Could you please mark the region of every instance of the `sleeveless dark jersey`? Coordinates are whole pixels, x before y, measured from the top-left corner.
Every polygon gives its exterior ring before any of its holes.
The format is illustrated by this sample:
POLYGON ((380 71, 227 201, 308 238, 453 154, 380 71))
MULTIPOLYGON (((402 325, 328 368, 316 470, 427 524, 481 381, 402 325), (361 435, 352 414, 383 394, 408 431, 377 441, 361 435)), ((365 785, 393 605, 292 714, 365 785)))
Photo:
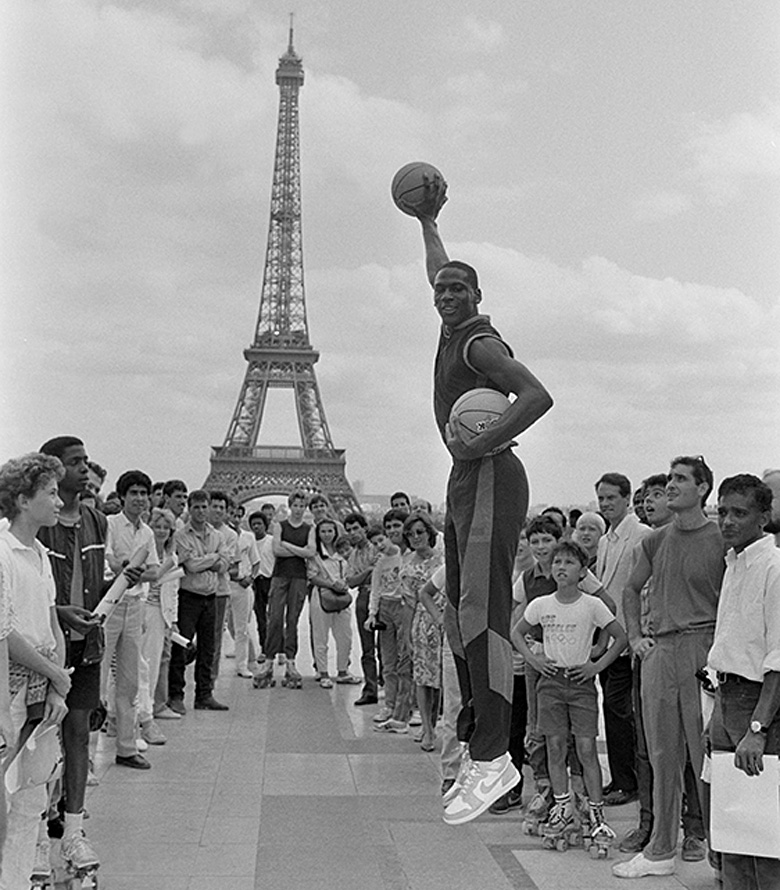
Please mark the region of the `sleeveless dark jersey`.
MULTIPOLYGON (((306 579, 306 560, 298 556, 282 557, 276 556, 273 577, 300 578, 306 579)), ((293 526, 286 520, 281 521, 281 541, 289 543, 299 547, 306 547, 311 526, 304 521, 300 526, 293 526)))
POLYGON ((461 326, 454 329, 442 326, 434 367, 434 412, 437 425, 443 439, 445 425, 448 421, 452 407, 456 400, 467 391, 479 387, 484 387, 494 389, 508 396, 509 393, 497 384, 480 374, 467 363, 468 349, 474 340, 487 337, 497 340, 505 346, 511 357, 512 351, 492 325, 488 316, 478 315, 461 326))

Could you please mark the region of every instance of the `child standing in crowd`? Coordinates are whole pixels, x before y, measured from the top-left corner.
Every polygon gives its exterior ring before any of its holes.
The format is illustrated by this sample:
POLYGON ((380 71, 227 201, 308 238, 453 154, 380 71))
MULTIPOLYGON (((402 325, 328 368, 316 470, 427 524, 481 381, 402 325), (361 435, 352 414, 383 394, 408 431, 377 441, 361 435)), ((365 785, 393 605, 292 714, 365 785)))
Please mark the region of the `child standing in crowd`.
POLYGON ((401 571, 403 564, 400 546, 394 539, 401 541, 406 514, 396 509, 392 509, 384 515, 384 532, 372 531, 370 539, 380 554, 372 573, 369 613, 365 626, 367 630, 380 629, 380 646, 385 686, 385 705, 374 717, 376 731, 407 734, 411 703, 411 656, 410 647, 411 609, 405 609, 401 589, 401 571))
POLYGON ((569 540, 555 544, 552 553, 552 576, 557 587, 556 593, 533 599, 515 630, 514 643, 526 660, 539 674, 537 689, 538 726, 546 741, 548 767, 555 801, 545 834, 555 841, 566 836, 578 824, 569 789, 566 763, 569 728, 574 736, 589 800, 590 837, 600 846, 609 844, 616 835, 603 819, 602 778, 596 748, 598 729, 598 707, 594 677, 615 659, 626 646, 625 631, 606 606, 597 597, 585 596, 578 587, 586 572, 587 555, 579 545, 569 540), (590 660, 593 632, 604 627, 615 642, 596 662, 590 660), (534 654, 524 637, 540 625, 543 636, 543 654, 534 654))
MULTIPOLYGON (((526 532, 533 561, 533 565, 521 573, 516 580, 513 589, 513 600, 525 607, 536 598, 554 593, 557 586, 552 575, 552 559, 555 546, 562 536, 560 525, 553 517, 540 515, 530 520, 526 528, 526 532)), ((527 808, 527 815, 533 820, 544 822, 552 805, 552 794, 547 762, 546 747, 544 737, 538 726, 537 686, 540 676, 532 664, 525 662, 525 677, 527 701, 527 727, 526 758, 532 770, 536 791, 527 808)), ((593 574, 586 569, 579 584, 582 593, 598 595, 614 614, 615 606, 593 574)), ((569 758, 572 774, 581 782, 581 768, 574 747, 570 745, 569 758)), ((542 636, 538 633, 534 636, 540 642, 542 636)), ((540 649, 541 645, 538 641, 535 648, 540 649)))

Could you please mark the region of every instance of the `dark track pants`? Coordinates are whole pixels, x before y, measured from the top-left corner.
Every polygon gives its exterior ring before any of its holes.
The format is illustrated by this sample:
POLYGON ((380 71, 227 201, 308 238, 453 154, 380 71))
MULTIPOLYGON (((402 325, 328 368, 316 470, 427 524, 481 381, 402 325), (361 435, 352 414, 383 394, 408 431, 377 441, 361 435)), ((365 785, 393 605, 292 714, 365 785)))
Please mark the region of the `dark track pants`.
POLYGON ((528 506, 528 484, 523 466, 509 448, 497 455, 474 461, 458 461, 454 463, 448 484, 445 533, 447 605, 445 623, 456 666, 462 698, 462 710, 458 720, 458 738, 469 743, 470 756, 475 760, 491 760, 505 753, 509 745, 513 688, 512 653, 509 633, 512 604, 512 571, 520 534, 528 506))

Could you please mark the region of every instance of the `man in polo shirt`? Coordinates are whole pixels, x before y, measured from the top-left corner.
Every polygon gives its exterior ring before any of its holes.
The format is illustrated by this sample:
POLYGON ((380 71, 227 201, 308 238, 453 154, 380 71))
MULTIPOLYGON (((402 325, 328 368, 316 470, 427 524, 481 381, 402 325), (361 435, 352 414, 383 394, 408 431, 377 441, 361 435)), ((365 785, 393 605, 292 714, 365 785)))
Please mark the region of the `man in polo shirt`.
MULTIPOLYGON (((718 522, 728 550, 713 644, 708 657, 708 666, 718 674, 715 708, 710 728, 711 747, 716 751, 733 751, 735 767, 754 777, 764 769, 763 755, 780 755, 780 553, 771 535, 763 533, 772 509, 772 490, 755 476, 744 474, 723 480, 718 493, 718 522)), ((723 852, 722 857, 723 890, 765 890, 780 887, 780 852, 773 858, 723 852)))
MULTIPOLYGON (((194 490, 188 497, 189 521, 174 535, 180 565, 184 568, 185 574, 180 583, 177 623, 181 634, 188 639, 196 642, 197 648, 195 671, 195 709, 228 710, 228 706, 217 701, 212 694, 213 686, 212 670, 215 650, 216 596, 220 571, 226 571, 230 558, 219 535, 208 522, 210 496, 205 490, 194 490)), ((169 708, 182 715, 186 713, 184 702, 186 655, 184 648, 173 644, 169 675, 169 708)))
POLYGON ((237 545, 238 541, 238 534, 227 522, 231 501, 228 495, 220 491, 211 491, 210 497, 209 522, 220 538, 223 549, 228 559, 227 568, 219 571, 215 607, 215 624, 214 657, 212 668, 212 679, 215 684, 219 673, 219 665, 222 652, 222 643, 225 627, 225 617, 231 590, 230 585, 230 575, 236 568, 238 561, 237 545))
MULTIPOLYGON (((609 525, 608 532, 599 539, 595 574, 617 606, 617 620, 624 626, 622 594, 635 560, 635 551, 637 543, 651 531, 629 509, 631 502, 631 482, 621 473, 611 472, 603 475, 595 485, 600 511, 609 525)), ((635 768, 635 729, 632 696, 632 671, 630 654, 625 652, 601 672, 599 678, 603 692, 603 706, 607 751, 611 782, 604 790, 604 803, 608 806, 623 805, 637 797, 637 780, 635 768)))
POLYGON ((109 716, 116 719, 116 764, 137 769, 150 769, 151 763, 137 751, 135 701, 138 691, 139 662, 142 631, 142 613, 141 598, 148 590, 148 581, 156 578, 159 562, 153 532, 140 518, 149 508, 152 480, 140 470, 131 470, 122 474, 116 482, 116 491, 122 503, 122 512, 108 517, 106 557, 109 567, 115 575, 120 574, 138 551, 145 547, 144 570, 139 583, 128 590, 105 622, 106 651, 102 663, 101 687, 103 700, 108 703, 109 716), (109 694, 112 678, 112 665, 115 670, 114 703, 109 694))

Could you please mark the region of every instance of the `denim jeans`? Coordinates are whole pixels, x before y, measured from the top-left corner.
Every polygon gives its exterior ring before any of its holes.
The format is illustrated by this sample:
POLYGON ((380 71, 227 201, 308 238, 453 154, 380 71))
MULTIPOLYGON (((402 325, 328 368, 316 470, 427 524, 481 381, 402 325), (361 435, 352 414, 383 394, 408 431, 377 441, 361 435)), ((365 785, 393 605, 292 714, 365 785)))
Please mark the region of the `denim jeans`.
POLYGON ((377 618, 387 626, 379 635, 385 683, 385 706, 393 710, 393 718, 407 723, 411 713, 411 685, 412 673, 411 650, 411 622, 413 609, 400 600, 381 598, 377 618))

